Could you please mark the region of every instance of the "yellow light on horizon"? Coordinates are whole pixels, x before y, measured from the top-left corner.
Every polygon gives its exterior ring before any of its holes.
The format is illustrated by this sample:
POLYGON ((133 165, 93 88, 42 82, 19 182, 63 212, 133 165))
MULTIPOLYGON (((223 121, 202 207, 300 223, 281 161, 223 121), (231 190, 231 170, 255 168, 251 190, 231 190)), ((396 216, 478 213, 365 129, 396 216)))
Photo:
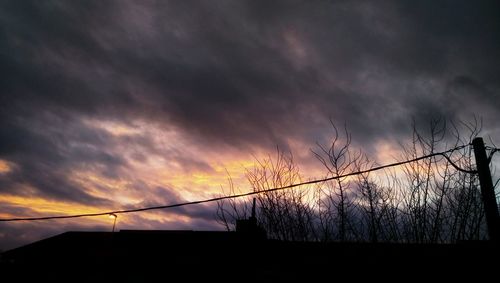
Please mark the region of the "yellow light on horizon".
POLYGON ((0 195, 0 204, 8 204, 11 206, 24 207, 28 208, 34 212, 41 215, 48 214, 61 214, 68 215, 73 214, 96 213, 100 212, 102 208, 71 202, 66 202, 55 200, 47 199, 39 197, 34 196, 28 197, 17 196, 11 195, 0 195))

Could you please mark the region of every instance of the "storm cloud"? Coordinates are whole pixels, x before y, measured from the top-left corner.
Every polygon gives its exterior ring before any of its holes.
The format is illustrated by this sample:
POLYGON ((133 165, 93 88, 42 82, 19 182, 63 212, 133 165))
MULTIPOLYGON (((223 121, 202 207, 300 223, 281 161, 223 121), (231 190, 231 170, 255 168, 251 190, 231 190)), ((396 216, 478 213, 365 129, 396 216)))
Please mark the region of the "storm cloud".
MULTIPOLYGON (((216 170, 209 160, 214 156, 246 152, 272 152, 275 145, 290 149, 292 141, 311 146, 329 138, 329 119, 341 124, 346 123, 358 145, 374 151, 373 145, 382 140, 401 140, 407 135, 411 121, 427 123, 432 116, 468 121, 474 114, 483 118, 485 132, 500 139, 498 122, 500 102, 500 4, 496 1, 325 1, 171 1, 1 1, 0 13, 0 159, 11 164, 8 172, 0 173, 0 194, 11 196, 38 197, 101 207, 116 207, 114 196, 105 194, 112 189, 100 183, 101 178, 121 185, 124 194, 147 203, 160 203, 171 198, 162 194, 181 189, 168 182, 160 185, 135 171, 141 164, 169 163, 168 169, 210 174, 216 170), (93 179, 82 179, 82 172, 93 172, 93 179)), ((192 215, 194 219, 207 219, 208 212, 183 209, 177 214, 192 215)))

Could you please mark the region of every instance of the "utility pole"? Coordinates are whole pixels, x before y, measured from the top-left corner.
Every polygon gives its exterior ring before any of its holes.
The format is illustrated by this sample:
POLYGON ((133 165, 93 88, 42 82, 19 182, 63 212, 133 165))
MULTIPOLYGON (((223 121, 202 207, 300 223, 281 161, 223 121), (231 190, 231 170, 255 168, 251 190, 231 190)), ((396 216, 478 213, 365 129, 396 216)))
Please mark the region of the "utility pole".
POLYGON ((473 140, 474 155, 475 155, 477 170, 479 177, 481 193, 484 206, 489 236, 490 240, 500 242, 500 218, 493 185, 491 174, 489 167, 489 162, 487 157, 483 140, 480 136, 473 140))

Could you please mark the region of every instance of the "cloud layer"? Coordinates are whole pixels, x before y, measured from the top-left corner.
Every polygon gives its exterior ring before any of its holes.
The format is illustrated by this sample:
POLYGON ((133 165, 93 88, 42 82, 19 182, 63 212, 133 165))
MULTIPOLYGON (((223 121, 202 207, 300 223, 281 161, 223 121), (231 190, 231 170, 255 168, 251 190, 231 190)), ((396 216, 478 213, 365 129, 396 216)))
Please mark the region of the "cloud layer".
MULTIPOLYGON (((2 204, 13 204, 7 200, 15 196, 44 199, 102 208, 149 202, 169 202, 173 192, 189 197, 205 196, 218 188, 217 182, 224 182, 224 165, 247 162, 250 154, 272 152, 275 146, 302 150, 298 155, 308 164, 308 148, 329 138, 328 119, 348 125, 357 144, 376 154, 379 142, 405 140, 411 120, 426 123, 431 116, 468 120, 475 114, 483 117, 485 132, 500 139, 498 123, 500 102, 500 32, 499 5, 497 1, 438 1, 333 1, 201 1, 4 1, 0 7, 0 158, 9 169, 0 172, 0 192, 2 204)), ((210 215, 207 209, 202 213, 185 210, 178 213, 196 221, 210 215)), ((16 211, 3 208, 2 214, 16 215, 16 211)), ((6 243, 10 234, 2 232, 6 243)))

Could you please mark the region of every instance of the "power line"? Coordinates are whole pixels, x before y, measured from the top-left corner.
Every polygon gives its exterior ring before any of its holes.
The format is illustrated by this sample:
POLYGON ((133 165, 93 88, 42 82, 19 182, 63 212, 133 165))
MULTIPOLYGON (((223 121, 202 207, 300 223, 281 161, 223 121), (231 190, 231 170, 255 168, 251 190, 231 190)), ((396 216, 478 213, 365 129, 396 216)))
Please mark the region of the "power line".
POLYGON ((139 212, 151 210, 165 209, 178 207, 205 203, 254 195, 258 194, 283 190, 305 185, 315 184, 362 174, 402 165, 437 156, 444 156, 452 165, 452 166, 461 171, 468 173, 476 173, 476 171, 471 171, 462 169, 455 165, 446 154, 463 148, 470 145, 466 144, 446 151, 434 153, 412 159, 384 165, 342 175, 340 175, 293 184, 286 186, 273 188, 265 190, 249 192, 235 195, 217 197, 208 199, 174 204, 123 210, 118 210, 105 212, 69 215, 38 217, 5 218, 0 220, 0 222, 29 221, 33 221, 59 219, 75 218, 122 214, 139 212))

